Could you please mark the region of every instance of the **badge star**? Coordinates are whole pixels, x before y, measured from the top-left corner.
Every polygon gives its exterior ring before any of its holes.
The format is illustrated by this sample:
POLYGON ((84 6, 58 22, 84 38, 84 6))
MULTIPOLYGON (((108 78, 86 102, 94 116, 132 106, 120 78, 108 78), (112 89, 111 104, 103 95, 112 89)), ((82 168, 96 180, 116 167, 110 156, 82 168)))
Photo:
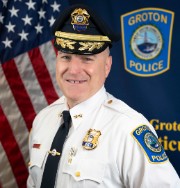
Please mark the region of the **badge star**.
POLYGON ((2 0, 3 6, 3 7, 7 7, 8 0, 2 0))
POLYGON ((47 0, 42 0, 42 3, 47 3, 48 4, 47 0))
POLYGON ((45 13, 47 12, 43 11, 42 7, 39 12, 38 10, 39 17, 40 19, 43 18, 45 19, 45 13))
POLYGON ((12 48, 11 44, 13 41, 8 39, 7 36, 5 41, 2 41, 3 44, 4 42, 5 48, 10 47, 8 48, 12 48))
POLYGON ((61 5, 56 3, 56 2, 55 0, 54 4, 51 5, 52 9, 53 7, 53 12, 57 11, 58 13, 60 11, 59 8, 61 5))
POLYGON ((2 16, 1 12, 0 14, 0 23, 3 23, 4 16, 2 16))
POLYGON ((18 17, 17 11, 18 13, 19 9, 15 9, 14 5, 11 10, 10 8, 9 11, 11 13, 11 17, 15 16, 18 17))
POLYGON ((23 29, 22 32, 18 34, 21 38, 21 41, 26 40, 27 42, 28 38, 27 40, 28 33, 25 33, 23 29))
POLYGON ((31 0, 28 0, 30 1, 25 4, 28 6, 28 10, 32 9, 35 10, 35 7, 34 7, 36 3, 31 0))
POLYGON ((5 25, 5 26, 8 30, 8 32, 13 31, 11 32, 15 32, 14 29, 15 25, 12 25, 10 21, 8 25, 5 25))
POLYGON ((29 18, 27 14, 24 18, 21 19, 24 21, 24 25, 28 25, 27 24, 31 25, 31 22, 32 18, 30 16, 29 18))
POLYGON ((52 26, 55 20, 53 16, 50 17, 52 18, 47 21, 51 24, 49 25, 52 26))
POLYGON ((36 27, 35 25, 36 33, 42 33, 43 25, 42 27, 38 22, 38 25, 36 27))

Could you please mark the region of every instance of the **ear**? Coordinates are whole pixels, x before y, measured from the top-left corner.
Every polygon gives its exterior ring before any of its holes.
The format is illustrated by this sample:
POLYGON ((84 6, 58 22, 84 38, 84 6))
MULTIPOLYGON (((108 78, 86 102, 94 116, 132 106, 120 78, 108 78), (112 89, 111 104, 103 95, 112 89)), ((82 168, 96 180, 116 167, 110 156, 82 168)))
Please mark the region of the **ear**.
POLYGON ((105 68, 105 72, 106 78, 107 78, 111 69, 112 63, 112 56, 108 56, 106 60, 105 68))

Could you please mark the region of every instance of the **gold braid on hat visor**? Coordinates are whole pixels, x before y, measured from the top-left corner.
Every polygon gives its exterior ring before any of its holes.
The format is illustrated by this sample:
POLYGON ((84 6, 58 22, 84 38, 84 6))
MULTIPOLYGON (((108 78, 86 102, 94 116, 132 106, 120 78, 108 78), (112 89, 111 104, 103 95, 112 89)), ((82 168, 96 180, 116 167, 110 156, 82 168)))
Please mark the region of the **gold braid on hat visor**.
POLYGON ((111 41, 107 36, 99 35, 86 35, 82 34, 70 33, 58 31, 56 31, 55 34, 56 37, 60 37, 73 40, 82 41, 92 41, 107 42, 111 42, 111 41))
POLYGON ((111 41, 107 36, 95 35, 86 35, 80 34, 68 33, 57 31, 55 33, 56 39, 56 43, 57 45, 62 47, 63 48, 67 48, 71 50, 74 50, 75 48, 75 44, 78 42, 80 46, 78 49, 80 51, 85 51, 92 52, 93 50, 100 49, 104 46, 105 42, 111 42, 111 41))

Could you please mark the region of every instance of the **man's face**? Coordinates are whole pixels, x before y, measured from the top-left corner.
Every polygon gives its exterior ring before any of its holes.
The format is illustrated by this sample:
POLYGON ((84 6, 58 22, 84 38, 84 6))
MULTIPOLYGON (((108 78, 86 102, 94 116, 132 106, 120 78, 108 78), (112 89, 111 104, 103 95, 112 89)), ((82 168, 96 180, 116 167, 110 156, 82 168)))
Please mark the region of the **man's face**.
POLYGON ((112 62, 112 58, 109 54, 109 50, 108 48, 102 52, 98 54, 92 55, 83 55, 69 54, 61 52, 58 52, 57 56, 56 71, 56 78, 60 88, 63 93, 66 97, 68 101, 68 104, 71 108, 77 104, 84 101, 96 93, 103 85, 107 76, 109 74, 112 62))

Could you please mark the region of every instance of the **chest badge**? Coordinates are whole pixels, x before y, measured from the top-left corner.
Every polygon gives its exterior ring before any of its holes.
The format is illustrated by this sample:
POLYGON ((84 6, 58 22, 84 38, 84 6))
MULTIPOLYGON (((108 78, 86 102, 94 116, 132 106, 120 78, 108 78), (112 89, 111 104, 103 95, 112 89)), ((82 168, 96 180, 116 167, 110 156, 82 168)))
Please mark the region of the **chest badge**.
POLYGON ((98 143, 99 136, 101 135, 101 132, 94 129, 89 129, 85 137, 84 137, 82 145, 84 149, 89 150, 91 150, 97 147, 98 143))

